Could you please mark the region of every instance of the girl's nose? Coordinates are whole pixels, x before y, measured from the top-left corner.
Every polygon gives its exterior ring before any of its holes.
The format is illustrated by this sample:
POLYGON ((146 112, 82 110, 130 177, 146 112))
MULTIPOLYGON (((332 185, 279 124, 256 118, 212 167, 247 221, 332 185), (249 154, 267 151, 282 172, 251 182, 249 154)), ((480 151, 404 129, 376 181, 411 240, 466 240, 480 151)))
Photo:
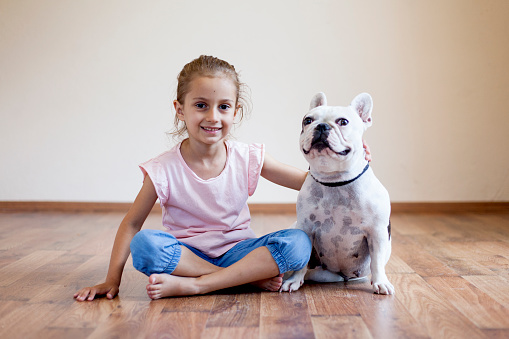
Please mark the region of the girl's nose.
POLYGON ((213 108, 209 110, 206 117, 206 120, 210 122, 214 122, 218 121, 219 112, 214 108, 213 108))

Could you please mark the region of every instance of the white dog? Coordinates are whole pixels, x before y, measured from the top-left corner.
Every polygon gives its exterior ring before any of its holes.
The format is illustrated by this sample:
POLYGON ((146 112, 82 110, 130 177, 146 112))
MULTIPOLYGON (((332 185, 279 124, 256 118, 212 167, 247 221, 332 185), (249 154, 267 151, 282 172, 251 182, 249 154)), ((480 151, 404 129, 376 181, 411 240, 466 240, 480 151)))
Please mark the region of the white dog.
POLYGON ((373 104, 371 96, 366 93, 360 94, 354 99, 349 107, 337 107, 327 106, 325 94, 319 93, 312 99, 310 110, 303 120, 300 147, 310 166, 309 174, 299 194, 297 204, 297 220, 296 227, 306 232, 312 241, 313 249, 308 267, 294 273, 281 287, 281 291, 296 291, 306 279, 321 282, 335 282, 366 277, 371 271, 371 280, 374 292, 381 294, 394 294, 394 288, 386 276, 385 267, 391 253, 390 201, 388 192, 376 177, 365 158, 362 137, 364 132, 372 123, 371 113, 373 104))

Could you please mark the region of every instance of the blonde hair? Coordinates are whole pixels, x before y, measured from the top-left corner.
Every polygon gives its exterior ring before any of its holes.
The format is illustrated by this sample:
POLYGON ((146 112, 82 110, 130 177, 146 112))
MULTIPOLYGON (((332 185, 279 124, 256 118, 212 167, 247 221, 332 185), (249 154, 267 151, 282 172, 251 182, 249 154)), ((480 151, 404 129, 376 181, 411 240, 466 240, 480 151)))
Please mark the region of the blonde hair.
MULTIPOLYGON (((223 76, 231 80, 236 89, 236 101, 235 106, 239 108, 237 112, 238 122, 239 124, 250 111, 249 91, 246 85, 240 82, 238 74, 233 65, 216 57, 203 55, 185 65, 177 77, 178 82, 177 89, 176 99, 182 106, 186 95, 190 90, 190 85, 192 81, 198 77, 218 77, 223 76)), ((175 114, 174 125, 174 129, 168 133, 176 139, 180 139, 184 137, 187 131, 185 123, 179 120, 175 114)))

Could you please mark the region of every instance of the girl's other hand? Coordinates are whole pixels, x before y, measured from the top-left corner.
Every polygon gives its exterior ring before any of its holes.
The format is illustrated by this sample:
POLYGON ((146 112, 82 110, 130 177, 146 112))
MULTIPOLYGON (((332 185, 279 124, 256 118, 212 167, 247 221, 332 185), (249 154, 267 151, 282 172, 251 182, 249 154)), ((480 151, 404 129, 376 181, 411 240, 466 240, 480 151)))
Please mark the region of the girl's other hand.
POLYGON ((365 140, 363 138, 363 146, 365 153, 365 161, 366 159, 369 163, 372 160, 371 153, 370 149, 365 140))
POLYGON ((74 294, 74 298, 78 301, 86 301, 84 300, 92 301, 96 296, 100 296, 105 295, 109 299, 113 299, 117 295, 119 291, 119 287, 117 284, 105 282, 92 287, 87 287, 83 288, 74 294))

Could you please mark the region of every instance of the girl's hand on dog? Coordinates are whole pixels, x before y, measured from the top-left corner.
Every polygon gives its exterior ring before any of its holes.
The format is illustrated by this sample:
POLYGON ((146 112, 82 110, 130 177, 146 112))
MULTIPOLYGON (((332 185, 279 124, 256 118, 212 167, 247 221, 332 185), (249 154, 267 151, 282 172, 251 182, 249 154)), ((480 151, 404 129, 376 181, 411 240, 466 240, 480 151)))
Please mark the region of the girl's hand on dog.
POLYGON ((371 153, 370 149, 365 140, 363 138, 363 146, 365 153, 365 161, 366 159, 369 163, 372 160, 371 153))

